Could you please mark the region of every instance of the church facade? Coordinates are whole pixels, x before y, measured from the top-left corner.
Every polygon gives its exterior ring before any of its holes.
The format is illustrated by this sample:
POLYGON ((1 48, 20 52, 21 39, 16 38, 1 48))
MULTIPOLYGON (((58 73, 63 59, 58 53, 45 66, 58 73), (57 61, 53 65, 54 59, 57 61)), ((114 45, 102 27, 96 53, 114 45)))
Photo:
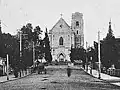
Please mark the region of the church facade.
POLYGON ((78 12, 76 12, 72 14, 71 26, 68 25, 62 17, 58 20, 58 21, 49 32, 49 36, 51 51, 53 61, 57 60, 58 61, 70 61, 70 56, 71 48, 79 48, 84 46, 84 40, 83 25, 84 27, 83 18, 83 14, 78 12))

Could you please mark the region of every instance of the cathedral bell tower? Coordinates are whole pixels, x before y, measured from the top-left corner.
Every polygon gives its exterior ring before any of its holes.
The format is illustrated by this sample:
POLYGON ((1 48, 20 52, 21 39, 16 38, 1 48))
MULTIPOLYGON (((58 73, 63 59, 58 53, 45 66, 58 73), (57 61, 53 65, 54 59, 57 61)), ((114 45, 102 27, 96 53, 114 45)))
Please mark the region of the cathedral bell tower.
POLYGON ((75 43, 75 48, 79 48, 84 46, 84 39, 83 26, 84 25, 83 20, 83 14, 78 12, 76 12, 72 14, 72 16, 71 27, 75 35, 74 39, 75 37, 75 42, 74 45, 75 43))

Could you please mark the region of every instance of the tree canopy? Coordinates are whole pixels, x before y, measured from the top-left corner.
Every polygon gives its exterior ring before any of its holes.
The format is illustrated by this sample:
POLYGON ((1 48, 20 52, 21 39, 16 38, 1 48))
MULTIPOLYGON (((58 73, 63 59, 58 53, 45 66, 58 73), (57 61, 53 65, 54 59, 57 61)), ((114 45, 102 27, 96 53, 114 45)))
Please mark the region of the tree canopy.
POLYGON ((40 27, 38 26, 36 26, 33 30, 33 27, 31 23, 28 23, 22 27, 17 33, 16 35, 12 35, 8 33, 2 33, 1 28, 0 29, 0 57, 5 58, 6 58, 7 53, 9 55, 10 65, 12 68, 16 68, 16 67, 20 69, 23 68, 25 68, 29 66, 33 65, 33 41, 35 45, 35 51, 36 59, 37 59, 41 57, 41 53, 43 57, 44 53, 43 55, 43 40, 41 38, 42 31, 40 27), (20 61, 20 32, 21 30, 22 42, 22 61, 20 61))
POLYGON ((71 48, 70 58, 71 62, 74 62, 74 60, 83 60, 81 61, 85 62, 86 54, 86 53, 85 49, 81 47, 82 48, 71 48))

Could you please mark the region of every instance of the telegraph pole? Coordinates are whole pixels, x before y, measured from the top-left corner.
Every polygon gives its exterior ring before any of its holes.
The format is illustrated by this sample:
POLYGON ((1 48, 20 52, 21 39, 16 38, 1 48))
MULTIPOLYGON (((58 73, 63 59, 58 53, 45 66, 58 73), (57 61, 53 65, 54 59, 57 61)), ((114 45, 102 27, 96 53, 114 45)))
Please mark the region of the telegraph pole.
POLYGON ((86 42, 86 71, 88 71, 88 63, 87 52, 87 48, 88 42, 86 42))
POLYGON ((35 51, 34 44, 34 40, 33 43, 33 67, 35 67, 35 62, 34 64, 35 60, 35 51))
MULTIPOLYGON (((21 63, 22 59, 21 61, 22 57, 22 33, 20 29, 20 65, 21 63)), ((21 76, 21 69, 20 71, 20 78, 21 76)))
POLYGON ((9 80, 9 64, 8 53, 7 56, 7 80, 9 80))
POLYGON ((99 68, 98 72, 99 74, 98 78, 100 79, 101 77, 101 73, 100 75, 101 71, 101 67, 100 54, 100 31, 98 31, 98 56, 99 68))
POLYGON ((22 33, 20 29, 20 60, 21 62, 22 52, 22 33))

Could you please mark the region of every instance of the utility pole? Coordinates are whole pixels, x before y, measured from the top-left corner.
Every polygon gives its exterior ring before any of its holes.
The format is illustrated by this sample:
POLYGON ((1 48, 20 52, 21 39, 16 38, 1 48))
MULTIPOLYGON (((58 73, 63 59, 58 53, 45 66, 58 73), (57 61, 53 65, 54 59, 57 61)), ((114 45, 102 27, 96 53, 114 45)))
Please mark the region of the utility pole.
POLYGON ((21 62, 22 52, 22 33, 20 29, 20 60, 21 62))
POLYGON ((98 72, 99 74, 98 78, 100 79, 101 77, 101 73, 100 75, 101 71, 101 67, 100 54, 100 31, 98 31, 98 56, 99 68, 98 72))
MULTIPOLYGON (((21 61, 22 57, 22 31, 20 29, 20 65, 21 63, 22 59, 21 61)), ((20 78, 21 76, 21 69, 20 71, 20 78)))
POLYGON ((33 42, 33 67, 35 67, 35 49, 34 46, 35 48, 34 44, 34 40, 33 42))
POLYGON ((87 52, 87 48, 88 42, 86 42, 86 71, 88 71, 88 63, 87 52))
POLYGON ((8 53, 7 56, 7 80, 9 80, 9 62, 8 53))

